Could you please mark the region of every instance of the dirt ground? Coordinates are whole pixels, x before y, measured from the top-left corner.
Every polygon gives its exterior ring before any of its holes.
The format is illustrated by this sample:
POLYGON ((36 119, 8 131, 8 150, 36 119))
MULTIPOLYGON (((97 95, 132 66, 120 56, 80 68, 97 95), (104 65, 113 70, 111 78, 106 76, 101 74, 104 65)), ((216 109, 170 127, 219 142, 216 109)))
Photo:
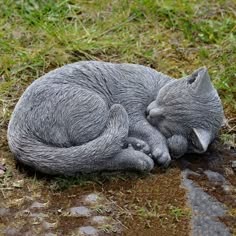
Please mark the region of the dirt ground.
POLYGON ((5 162, 6 174, 1 177, 0 226, 0 232, 6 235, 45 235, 50 232, 59 235, 77 235, 76 233, 80 227, 88 225, 97 226, 99 231, 99 235, 135 235, 188 235, 189 229, 190 211, 186 205, 185 190, 181 187, 180 168, 172 167, 164 171, 156 168, 154 172, 146 176, 118 174, 89 177, 82 179, 70 179, 66 180, 58 178, 46 178, 30 174, 21 168, 11 168, 14 164, 8 152, 2 152, 1 156, 5 162), (85 206, 92 209, 90 217, 84 216, 80 217, 71 215, 68 209, 81 206, 85 206), (110 222, 99 225, 91 223, 91 217, 96 215, 107 216, 110 222), (96 193, 99 196, 100 200, 91 205, 84 202, 85 196, 96 193), (51 227, 45 228, 45 222, 49 223, 51 227), (32 207, 33 203, 37 207, 32 207))

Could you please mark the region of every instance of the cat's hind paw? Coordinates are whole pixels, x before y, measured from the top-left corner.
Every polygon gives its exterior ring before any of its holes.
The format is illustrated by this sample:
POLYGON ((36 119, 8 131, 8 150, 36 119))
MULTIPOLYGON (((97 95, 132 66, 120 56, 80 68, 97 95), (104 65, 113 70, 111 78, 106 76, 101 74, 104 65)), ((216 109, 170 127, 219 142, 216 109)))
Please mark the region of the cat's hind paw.
POLYGON ((127 139, 127 143, 130 147, 130 144, 135 150, 143 152, 146 154, 150 155, 151 153, 150 146, 144 141, 140 139, 133 137, 128 137, 127 139))
POLYGON ((142 152, 136 150, 131 146, 127 147, 129 148, 124 149, 119 153, 113 157, 111 161, 106 163, 106 170, 131 170, 141 172, 149 172, 153 169, 154 165, 154 161, 149 156, 142 152))

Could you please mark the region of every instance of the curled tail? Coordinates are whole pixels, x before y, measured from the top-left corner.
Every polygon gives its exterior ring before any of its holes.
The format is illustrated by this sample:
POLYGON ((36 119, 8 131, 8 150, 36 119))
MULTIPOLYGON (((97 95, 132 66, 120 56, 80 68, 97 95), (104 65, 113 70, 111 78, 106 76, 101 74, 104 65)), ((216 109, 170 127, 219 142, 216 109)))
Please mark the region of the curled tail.
POLYGON ((109 161, 112 156, 121 151, 121 148, 128 135, 128 116, 123 106, 116 104, 111 107, 109 118, 105 131, 97 138, 80 146, 76 146, 65 148, 50 146, 41 142, 36 139, 27 136, 23 137, 23 135, 16 135, 9 128, 8 133, 8 142, 11 150, 15 155, 17 160, 27 165, 32 167, 41 172, 49 174, 55 174, 74 175, 78 173, 87 173, 102 170, 103 168, 103 164, 109 161))

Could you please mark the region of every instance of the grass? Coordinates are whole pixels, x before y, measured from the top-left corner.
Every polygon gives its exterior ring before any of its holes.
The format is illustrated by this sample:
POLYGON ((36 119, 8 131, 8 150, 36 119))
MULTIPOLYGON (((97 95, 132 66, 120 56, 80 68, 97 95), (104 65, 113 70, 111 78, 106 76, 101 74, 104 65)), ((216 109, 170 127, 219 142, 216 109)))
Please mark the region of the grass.
MULTIPOLYGON (((0 13, 0 109, 1 143, 4 143, 6 127, 15 104, 22 93, 29 84, 43 74, 55 68, 65 64, 81 60, 102 60, 114 62, 127 62, 144 64, 175 77, 180 77, 203 65, 207 66, 214 83, 220 94, 224 104, 226 114, 229 119, 235 118, 236 110, 235 96, 236 92, 235 80, 236 74, 236 45, 236 26, 235 22, 236 16, 236 4, 232 1, 212 1, 208 2, 202 1, 154 1, 146 0, 126 1, 101 1, 51 0, 47 1, 25 0, 14 1, 10 0, 5 0, 0 13)), ((230 134, 235 133, 235 119, 230 122, 230 134)))
POLYGON ((179 221, 181 217, 187 216, 190 217, 191 215, 190 210, 188 209, 182 209, 177 207, 173 207, 172 205, 170 212, 170 215, 174 217, 176 221, 179 221))

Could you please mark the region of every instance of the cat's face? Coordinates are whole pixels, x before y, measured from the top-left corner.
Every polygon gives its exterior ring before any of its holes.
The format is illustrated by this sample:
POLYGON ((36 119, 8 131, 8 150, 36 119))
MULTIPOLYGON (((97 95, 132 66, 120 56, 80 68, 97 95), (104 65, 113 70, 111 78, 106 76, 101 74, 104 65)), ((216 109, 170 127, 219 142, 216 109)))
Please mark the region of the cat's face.
POLYGON ((182 79, 171 82, 162 88, 159 92, 155 101, 150 104, 147 109, 147 118, 151 124, 158 128, 158 129, 166 138, 170 138, 175 135, 181 136, 187 140, 187 152, 202 153, 206 151, 211 142, 216 136, 222 124, 224 116, 221 102, 216 90, 213 88, 206 68, 201 68, 193 73, 193 74, 182 79))

